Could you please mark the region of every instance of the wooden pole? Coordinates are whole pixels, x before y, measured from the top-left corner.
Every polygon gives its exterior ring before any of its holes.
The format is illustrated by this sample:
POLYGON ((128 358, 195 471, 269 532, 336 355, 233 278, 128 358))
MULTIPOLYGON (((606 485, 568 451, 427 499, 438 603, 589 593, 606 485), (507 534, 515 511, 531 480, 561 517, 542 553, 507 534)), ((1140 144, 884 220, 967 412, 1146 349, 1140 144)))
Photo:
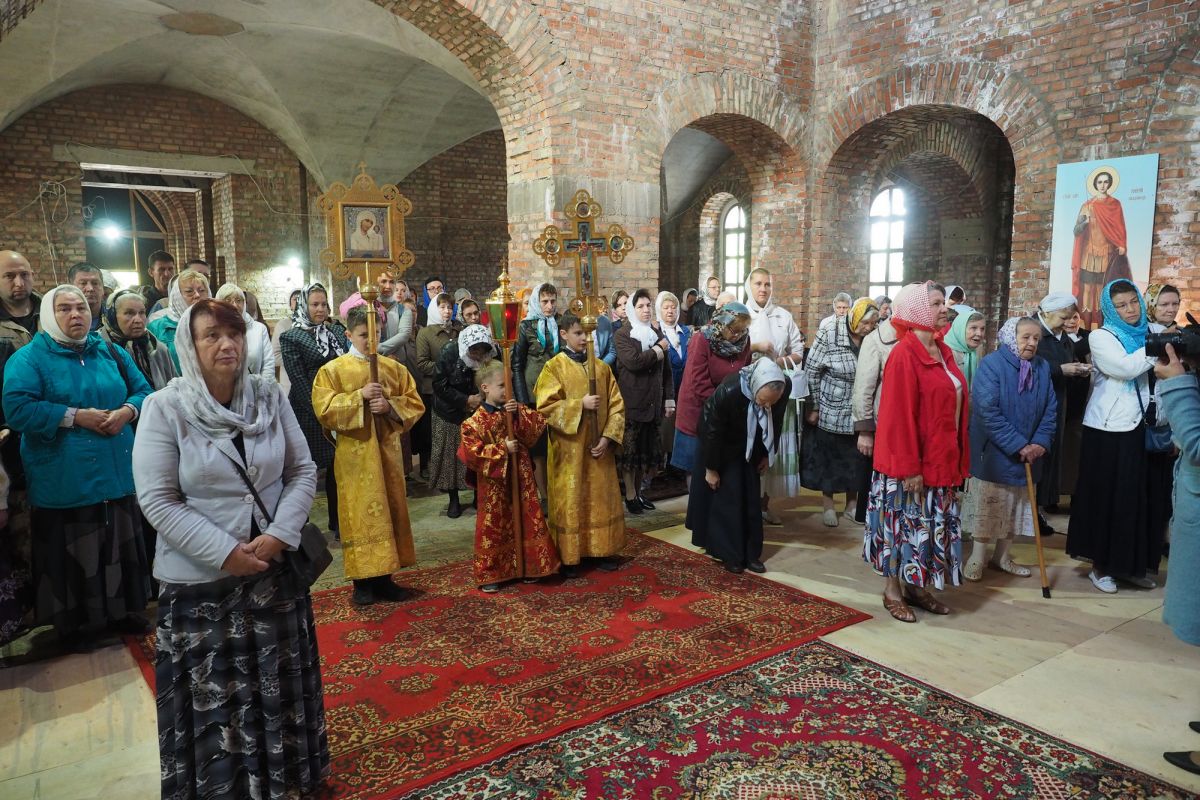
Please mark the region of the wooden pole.
MULTIPOLYGON (((370 382, 379 383, 377 314, 375 304, 379 294, 378 289, 371 281, 369 261, 366 266, 367 282, 360 285, 360 294, 367 306, 368 349, 367 356, 370 373, 370 382)), ((363 401, 368 404, 367 413, 367 421, 368 427, 373 427, 377 439, 382 443, 385 434, 384 426, 369 409, 369 401, 363 401)))
POLYGON ((1036 550, 1041 580, 1043 598, 1051 599, 1051 592, 1049 584, 1038 517, 1038 509, 1035 489, 1031 471, 1031 465, 1027 462, 1025 466, 1027 489, 1032 513, 1036 550))
MULTIPOLYGON (((593 331, 589 330, 587 334, 586 344, 587 350, 587 359, 586 364, 589 387, 588 391, 589 395, 597 395, 596 363, 593 331)), ((584 411, 587 427, 587 441, 589 448, 594 447, 598 444, 599 435, 598 430, 598 410, 584 411)))
MULTIPOLYGON (((510 483, 513 524, 518 575, 525 578, 525 568, 523 546, 523 507, 521 498, 520 474, 519 470, 520 462, 519 453, 509 453, 509 469, 512 479, 510 483)), ((511 380, 511 346, 502 345, 504 373, 505 398, 506 402, 514 398, 511 380)), ((512 417, 508 412, 504 412, 507 437, 510 439, 515 438, 512 417)))

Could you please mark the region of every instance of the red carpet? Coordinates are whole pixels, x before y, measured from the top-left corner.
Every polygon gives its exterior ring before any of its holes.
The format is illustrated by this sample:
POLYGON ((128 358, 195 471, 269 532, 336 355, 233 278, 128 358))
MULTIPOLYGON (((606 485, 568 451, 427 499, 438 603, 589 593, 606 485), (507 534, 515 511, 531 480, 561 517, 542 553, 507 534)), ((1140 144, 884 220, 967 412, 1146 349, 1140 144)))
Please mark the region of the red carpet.
MULTIPOLYGON (((731 671, 868 617, 857 611, 750 575, 732 576, 706 557, 634 533, 624 554, 631 559, 615 572, 591 571, 574 580, 510 585, 494 596, 472 588, 470 563, 400 573, 397 580, 421 594, 411 602, 358 609, 349 603, 349 589, 331 590, 313 597, 322 657, 326 706, 333 767, 326 798, 391 798, 510 751, 701 680, 731 671)), ((147 640, 134 650, 143 663, 154 647, 147 640)))
POLYGON ((705 798, 709 800, 891 800, 895 798, 1014 799, 1184 800, 1193 794, 956 698, 823 642, 813 642, 529 746, 457 774, 409 796, 423 800, 456 800, 473 797, 504 798, 705 798))

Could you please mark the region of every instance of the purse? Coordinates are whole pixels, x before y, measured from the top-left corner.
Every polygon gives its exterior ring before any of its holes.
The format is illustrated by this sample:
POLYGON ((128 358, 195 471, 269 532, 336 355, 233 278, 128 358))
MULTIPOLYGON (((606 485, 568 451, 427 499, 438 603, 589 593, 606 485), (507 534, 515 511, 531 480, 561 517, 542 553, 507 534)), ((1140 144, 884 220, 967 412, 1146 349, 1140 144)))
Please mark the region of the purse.
POLYGON ((1145 424, 1144 430, 1145 446, 1146 451, 1150 453, 1167 453, 1175 450, 1170 425, 1158 425, 1157 404, 1153 396, 1154 386, 1154 379, 1152 375, 1149 380, 1151 398, 1148 408, 1143 402, 1135 380, 1134 387, 1145 424))

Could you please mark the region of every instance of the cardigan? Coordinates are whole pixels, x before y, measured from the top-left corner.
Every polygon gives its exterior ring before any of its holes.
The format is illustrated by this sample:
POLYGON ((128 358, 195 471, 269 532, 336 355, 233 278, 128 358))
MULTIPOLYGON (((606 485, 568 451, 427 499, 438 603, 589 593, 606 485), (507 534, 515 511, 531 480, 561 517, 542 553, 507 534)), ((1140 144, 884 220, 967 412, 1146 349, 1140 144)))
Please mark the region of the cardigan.
MULTIPOLYGON (((972 476, 985 481, 1013 486, 1023 486, 1026 482, 1024 465, 1019 456, 1020 450, 1030 444, 1040 445, 1049 452, 1053 449, 1056 434, 1058 407, 1049 362, 1037 355, 1032 361, 1033 385, 1024 392, 1017 392, 1021 359, 1006 346, 982 358, 976 372, 971 392, 970 442, 972 476)), ((1034 483, 1040 481, 1046 456, 1033 462, 1031 466, 1034 483)))
POLYGON ((740 354, 732 359, 721 358, 713 352, 706 336, 700 332, 689 345, 689 354, 678 393, 675 425, 677 430, 689 436, 696 436, 703 404, 726 378, 750 363, 751 352, 748 339, 740 354))
MULTIPOLYGON (((649 423, 663 419, 665 401, 674 400, 674 386, 670 364, 666 354, 656 348, 643 350, 640 342, 631 337, 631 325, 621 325, 613 335, 619 368, 618 375, 618 385, 625 401, 626 417, 627 422, 649 423)), ((667 342, 661 335, 659 341, 667 342)))
MULTIPOLYGON (((704 403, 699 429, 701 460, 705 468, 719 472, 723 466, 730 463, 746 461, 747 420, 750 401, 741 389, 740 376, 736 372, 727 376, 704 403)), ((777 449, 782 432, 784 415, 788 404, 786 396, 771 407, 773 431, 772 451, 777 449)))
POLYGON ((938 338, 935 342, 942 358, 941 362, 931 356, 917 335, 910 333, 900 339, 889 356, 883 377, 875 442, 873 466, 876 471, 898 480, 921 475, 927 487, 957 487, 966 479, 970 465, 969 435, 970 405, 965 378, 954 362, 951 349, 938 338), (956 390, 947 370, 957 378, 962 387, 961 416, 956 426, 956 390))
POLYGON ((891 320, 884 320, 864 339, 858 356, 851 403, 853 427, 855 431, 869 433, 875 431, 879 407, 880 389, 883 372, 889 356, 898 339, 891 320))

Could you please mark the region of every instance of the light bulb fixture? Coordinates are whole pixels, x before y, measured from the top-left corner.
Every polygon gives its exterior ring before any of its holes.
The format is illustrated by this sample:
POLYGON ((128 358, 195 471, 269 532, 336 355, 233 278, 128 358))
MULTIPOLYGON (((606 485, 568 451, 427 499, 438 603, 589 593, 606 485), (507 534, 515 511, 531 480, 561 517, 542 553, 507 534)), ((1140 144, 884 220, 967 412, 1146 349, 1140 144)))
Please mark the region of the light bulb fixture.
POLYGON ((301 265, 301 259, 297 256, 291 256, 287 258, 286 263, 288 267, 296 268, 301 265))
POLYGON ((114 223, 106 221, 100 224, 99 229, 99 233, 102 238, 109 243, 114 243, 122 237, 121 231, 114 223))

